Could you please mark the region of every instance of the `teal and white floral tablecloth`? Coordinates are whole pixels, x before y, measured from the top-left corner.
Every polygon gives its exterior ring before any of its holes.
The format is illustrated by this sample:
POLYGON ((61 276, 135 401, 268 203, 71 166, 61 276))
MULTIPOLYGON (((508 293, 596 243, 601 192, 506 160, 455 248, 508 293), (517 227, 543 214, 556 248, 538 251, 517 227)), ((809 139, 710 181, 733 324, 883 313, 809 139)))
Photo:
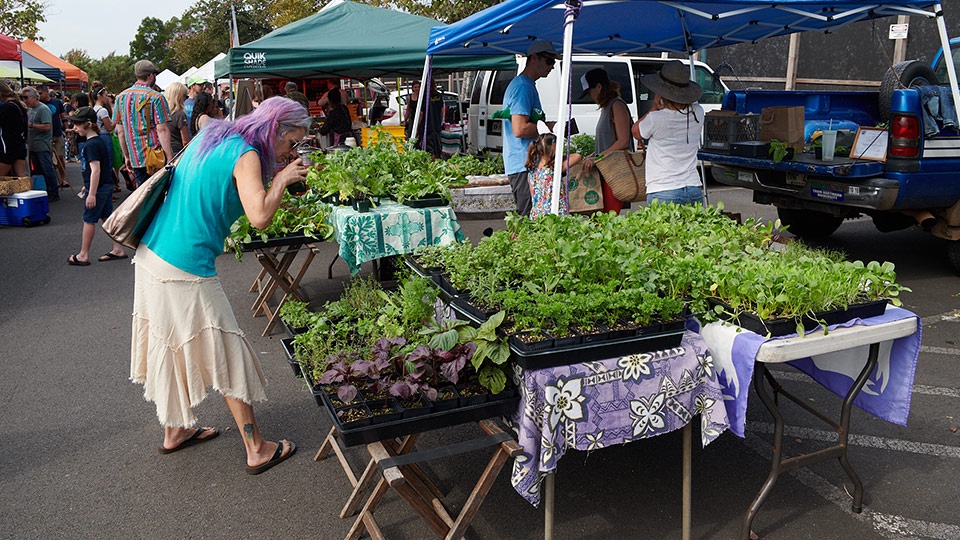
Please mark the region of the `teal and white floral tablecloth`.
POLYGON ((512 419, 518 430, 518 441, 524 453, 515 460, 511 481, 518 493, 534 505, 539 505, 541 484, 547 473, 553 471, 566 450, 570 448, 589 451, 663 434, 684 427, 695 415, 700 415, 702 444, 706 446, 729 427, 728 417, 713 361, 704 341, 697 333, 686 331, 679 346, 671 349, 558 367, 527 371, 515 365, 515 373, 522 395, 519 410, 512 419))
POLYGON ((364 262, 390 256, 411 253, 420 246, 451 243, 464 240, 464 236, 455 213, 450 206, 419 208, 413 208, 391 201, 384 201, 367 213, 359 213, 351 207, 341 206, 335 207, 330 217, 335 229, 335 239, 339 245, 339 256, 347 262, 351 275, 356 274, 364 262))

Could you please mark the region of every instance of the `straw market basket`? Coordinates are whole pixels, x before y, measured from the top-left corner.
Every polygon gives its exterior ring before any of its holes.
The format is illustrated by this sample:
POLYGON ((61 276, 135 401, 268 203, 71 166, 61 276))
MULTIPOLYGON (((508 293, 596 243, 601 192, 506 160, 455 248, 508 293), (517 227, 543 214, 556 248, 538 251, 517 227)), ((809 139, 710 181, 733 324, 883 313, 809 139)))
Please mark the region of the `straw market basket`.
POLYGON ((32 189, 32 179, 29 177, 16 177, 0 176, 0 196, 5 196, 30 190, 32 189))
POLYGON ((642 201, 646 200, 645 175, 645 152, 631 152, 624 150, 618 150, 607 154, 597 161, 596 165, 615 198, 623 202, 631 202, 642 201))

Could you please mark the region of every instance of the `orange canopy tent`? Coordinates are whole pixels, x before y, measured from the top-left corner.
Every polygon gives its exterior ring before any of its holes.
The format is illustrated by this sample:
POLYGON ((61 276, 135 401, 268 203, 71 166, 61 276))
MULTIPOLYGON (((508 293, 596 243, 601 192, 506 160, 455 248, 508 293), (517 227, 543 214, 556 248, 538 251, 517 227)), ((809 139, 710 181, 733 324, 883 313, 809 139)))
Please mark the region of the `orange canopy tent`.
POLYGON ((85 86, 88 82, 88 75, 86 72, 40 47, 37 43, 30 39, 27 39, 21 42, 21 49, 43 62, 60 69, 64 72, 67 87, 80 87, 85 86))

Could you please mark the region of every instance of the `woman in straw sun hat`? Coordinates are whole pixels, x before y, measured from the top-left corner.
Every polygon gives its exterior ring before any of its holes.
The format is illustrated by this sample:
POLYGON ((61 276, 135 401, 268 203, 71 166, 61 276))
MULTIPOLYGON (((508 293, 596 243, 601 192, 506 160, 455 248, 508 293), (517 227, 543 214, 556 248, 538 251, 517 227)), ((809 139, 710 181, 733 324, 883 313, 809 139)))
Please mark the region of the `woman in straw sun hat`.
POLYGON ((692 204, 702 203, 703 197, 700 178, 696 166, 704 115, 703 109, 697 102, 702 93, 702 88, 695 82, 690 80, 688 66, 679 61, 671 61, 664 64, 659 73, 646 75, 641 78, 641 83, 655 93, 653 109, 633 126, 632 134, 639 140, 648 140, 645 168, 647 203, 657 200, 663 203, 692 204))

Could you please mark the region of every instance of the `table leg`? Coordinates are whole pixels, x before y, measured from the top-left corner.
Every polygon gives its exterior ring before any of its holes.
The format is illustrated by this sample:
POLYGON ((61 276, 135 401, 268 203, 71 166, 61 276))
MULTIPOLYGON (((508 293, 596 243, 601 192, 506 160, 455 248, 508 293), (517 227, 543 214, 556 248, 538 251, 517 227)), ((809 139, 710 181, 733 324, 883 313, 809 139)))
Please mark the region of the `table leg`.
POLYGON ((682 540, 690 540, 691 536, 692 514, 692 421, 684 425, 683 434, 683 454, 682 477, 682 540))
POLYGON ((838 445, 842 447, 842 453, 838 458, 843 469, 854 484, 854 492, 852 506, 852 511, 856 513, 862 513, 863 483, 849 462, 847 456, 848 443, 850 432, 850 418, 853 401, 860 392, 877 365, 879 352, 879 343, 870 345, 868 360, 853 386, 845 397, 841 410, 838 445))
POLYGON ((862 511, 863 483, 848 460, 847 454, 850 431, 850 420, 853 403, 874 370, 878 362, 879 342, 870 345, 867 361, 852 386, 843 399, 839 424, 833 421, 798 398, 780 388, 764 365, 758 363, 754 375, 754 387, 761 400, 774 418, 774 440, 771 456, 771 469, 767 479, 752 503, 742 522, 740 536, 741 540, 748 540, 750 536, 750 527, 754 518, 782 472, 786 472, 805 467, 836 457, 854 485, 852 509, 856 514, 862 511), (762 381, 765 377, 769 379, 777 395, 782 395, 835 428, 838 434, 838 444, 801 455, 784 459, 782 456, 784 423, 778 407, 778 401, 771 399, 762 381))
POLYGON ((739 539, 744 540, 749 540, 752 522, 767 497, 772 490, 780 475, 784 423, 779 408, 767 392, 763 382, 768 369, 762 364, 757 364, 753 379, 755 390, 762 402, 774 418, 774 440, 771 452, 771 468, 767 478, 749 508, 742 521, 739 539))
POLYGON ((551 471, 545 475, 542 488, 543 492, 544 508, 544 540, 552 540, 554 532, 554 509, 555 471, 551 471))

